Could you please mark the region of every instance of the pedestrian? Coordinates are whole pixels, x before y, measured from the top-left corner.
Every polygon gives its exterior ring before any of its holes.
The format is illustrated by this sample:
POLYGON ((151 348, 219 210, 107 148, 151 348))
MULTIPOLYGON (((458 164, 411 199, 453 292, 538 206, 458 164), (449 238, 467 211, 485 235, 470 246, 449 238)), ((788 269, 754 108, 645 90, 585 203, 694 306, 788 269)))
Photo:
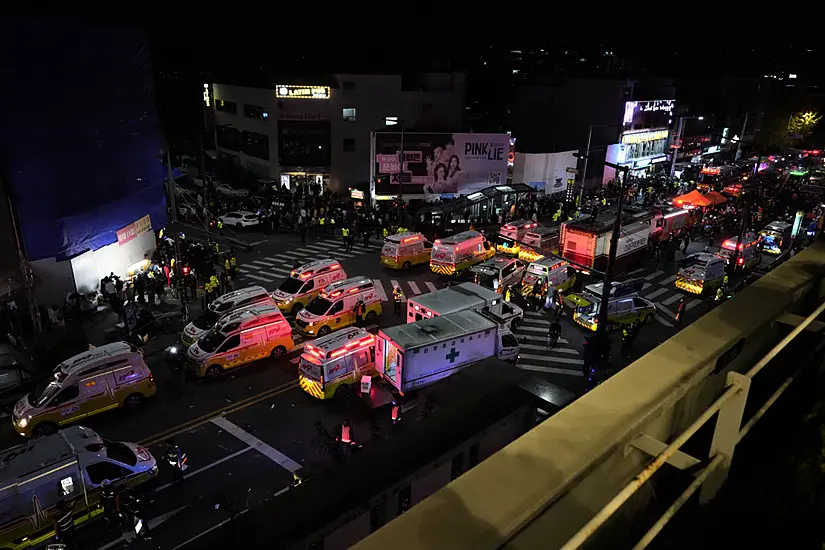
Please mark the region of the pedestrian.
POLYGON ((55 535, 57 539, 65 545, 67 549, 71 550, 79 548, 77 538, 73 515, 73 508, 72 504, 62 499, 58 501, 53 519, 55 535))
POLYGON ((369 248, 370 245, 369 240, 370 242, 371 233, 365 228, 362 229, 362 234, 363 244, 364 248, 369 248))
POLYGON ((128 517, 126 534, 124 536, 126 543, 131 544, 136 540, 152 540, 148 523, 145 519, 144 499, 136 490, 132 489, 128 493, 124 499, 124 509, 128 517))
POLYGON ((363 300, 359 300, 356 304, 354 309, 356 326, 362 326, 366 312, 365 304, 363 300))
POLYGON ((403 293, 399 286, 395 284, 392 292, 393 296, 394 304, 394 314, 398 314, 402 313, 402 309, 403 299, 404 298, 403 293))
POLYGON ((166 440, 166 451, 165 455, 167 461, 173 470, 174 482, 181 482, 184 480, 184 476, 183 472, 187 469, 187 457, 185 453, 183 453, 180 447, 171 439, 166 440))
POLYGON ((677 323, 681 325, 683 315, 686 307, 686 303, 684 297, 680 298, 680 299, 676 314, 675 315, 675 319, 677 323))
POLYGON ((110 530, 116 530, 120 528, 121 520, 120 497, 119 492, 108 479, 103 481, 100 496, 100 500, 103 507, 103 516, 110 530))

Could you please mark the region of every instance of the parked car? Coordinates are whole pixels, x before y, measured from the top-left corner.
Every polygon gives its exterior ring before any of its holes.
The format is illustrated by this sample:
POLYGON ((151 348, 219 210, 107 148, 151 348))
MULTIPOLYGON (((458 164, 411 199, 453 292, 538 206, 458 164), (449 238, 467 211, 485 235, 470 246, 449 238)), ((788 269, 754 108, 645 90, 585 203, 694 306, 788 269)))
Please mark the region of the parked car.
POLYGON ((232 211, 234 212, 229 212, 219 218, 223 223, 224 225, 237 228, 257 226, 260 222, 258 214, 247 211, 232 211))
POLYGON ((234 188, 227 184, 221 184, 216 186, 216 191, 222 194, 233 197, 245 197, 249 195, 249 189, 238 189, 234 188))
POLYGON ((19 394, 29 391, 38 381, 35 375, 33 360, 24 352, 10 345, 0 345, 0 406, 11 405, 17 400, 19 394))

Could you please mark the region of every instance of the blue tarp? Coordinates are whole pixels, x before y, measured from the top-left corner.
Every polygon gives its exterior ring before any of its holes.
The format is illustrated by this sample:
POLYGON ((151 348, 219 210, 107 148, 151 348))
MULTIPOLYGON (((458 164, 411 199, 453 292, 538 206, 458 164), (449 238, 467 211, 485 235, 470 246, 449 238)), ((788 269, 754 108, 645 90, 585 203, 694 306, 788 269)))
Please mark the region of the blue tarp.
POLYGON ((160 161, 161 137, 155 111, 148 40, 139 30, 88 25, 72 21, 53 21, 6 17, 0 24, 2 90, 0 94, 0 169, 20 221, 25 250, 29 260, 57 257, 63 259, 116 242, 116 231, 149 213, 154 228, 166 225, 165 169, 160 161))

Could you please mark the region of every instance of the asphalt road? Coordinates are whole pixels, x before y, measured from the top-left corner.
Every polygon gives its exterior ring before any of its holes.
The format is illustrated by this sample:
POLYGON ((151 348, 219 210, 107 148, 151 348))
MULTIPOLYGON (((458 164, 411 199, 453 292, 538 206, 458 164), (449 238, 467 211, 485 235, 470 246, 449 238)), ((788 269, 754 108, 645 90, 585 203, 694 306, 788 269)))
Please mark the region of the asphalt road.
MULTIPOLYGON (((262 360, 214 381, 188 382, 182 395, 172 391, 171 370, 161 355, 148 359, 158 383, 158 395, 139 411, 116 411, 91 418, 84 423, 109 439, 142 442, 158 457, 162 457, 165 440, 172 437, 189 456, 187 478, 181 485, 171 485, 171 472, 162 463, 159 477, 145 486, 153 500, 148 512, 155 535, 146 547, 169 548, 196 548, 198 539, 229 517, 230 509, 238 512, 287 490, 294 470, 306 466, 310 471, 328 466, 333 459, 320 442, 318 429, 337 434, 341 421, 351 422, 355 439, 367 445, 376 432, 382 437, 390 435, 389 409, 371 411, 361 403, 320 402, 297 388, 296 365, 304 340, 296 334, 296 350, 281 360, 262 360)), ((444 287, 444 282, 424 265, 405 272, 386 270, 379 264, 380 240, 365 250, 359 243, 347 254, 339 239, 301 241, 295 234, 261 237, 251 253, 238 255, 239 273, 235 288, 258 283, 273 290, 288 273, 293 262, 333 257, 341 262, 348 275, 371 277, 387 297, 397 282, 408 297, 444 287)), ((580 395, 583 390, 581 351, 586 331, 573 323, 568 313, 562 320, 563 330, 559 348, 548 350, 545 343, 552 312, 528 311, 517 335, 521 343, 519 367, 533 372, 580 395)), ((652 266, 631 275, 646 279, 642 295, 658 304, 661 314, 641 330, 630 359, 621 357, 618 341, 613 354, 615 368, 620 368, 673 335, 678 329, 673 318, 681 293, 674 288, 676 265, 652 266)), ((97 522, 81 530, 88 548, 119 548, 124 541, 97 522)), ((686 325, 712 308, 711 298, 687 297, 686 325)), ((390 302, 377 320, 378 328, 404 323, 403 316, 394 316, 390 302)), ((7 420, 0 424, 0 438, 7 446, 18 441, 7 420)), ((699 251, 705 245, 696 242, 688 252, 699 251)))

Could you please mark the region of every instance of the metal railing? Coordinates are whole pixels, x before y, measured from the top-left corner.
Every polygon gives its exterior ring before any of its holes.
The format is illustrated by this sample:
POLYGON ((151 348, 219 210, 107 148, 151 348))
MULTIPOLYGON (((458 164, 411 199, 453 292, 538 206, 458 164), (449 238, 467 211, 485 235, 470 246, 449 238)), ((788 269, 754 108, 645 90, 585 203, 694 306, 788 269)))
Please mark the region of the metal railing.
POLYGON ((760 372, 801 333, 809 327, 825 310, 825 301, 815 311, 802 321, 744 375, 736 372, 728 372, 727 390, 683 432, 654 458, 646 467, 570 539, 562 546, 562 550, 574 550, 580 548, 666 463, 671 459, 692 436, 718 413, 711 449, 711 459, 707 466, 697 474, 695 479, 654 524, 635 546, 633 550, 642 550, 648 546, 696 491, 701 488, 712 474, 724 464, 729 465, 735 447, 749 432, 793 382, 803 367, 799 367, 791 376, 787 378, 745 425, 741 424, 751 380, 760 372))

